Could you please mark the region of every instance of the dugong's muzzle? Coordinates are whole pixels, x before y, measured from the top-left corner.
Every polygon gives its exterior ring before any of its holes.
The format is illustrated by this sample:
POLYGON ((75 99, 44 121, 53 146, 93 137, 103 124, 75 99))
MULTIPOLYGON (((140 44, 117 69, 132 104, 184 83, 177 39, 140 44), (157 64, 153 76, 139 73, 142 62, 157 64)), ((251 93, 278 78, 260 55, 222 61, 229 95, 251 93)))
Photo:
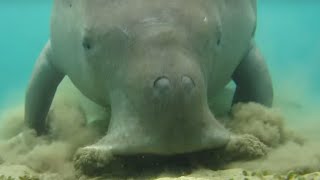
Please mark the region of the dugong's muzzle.
POLYGON ((174 59, 169 57, 150 60, 130 60, 137 63, 128 63, 121 75, 118 75, 119 79, 110 95, 112 111, 112 116, 107 134, 98 144, 104 146, 108 147, 117 154, 141 154, 145 153, 152 154, 175 154, 191 152, 220 147, 226 144, 229 138, 229 133, 218 123, 209 109, 207 102, 205 76, 197 62, 189 59, 186 57, 177 55, 174 59))

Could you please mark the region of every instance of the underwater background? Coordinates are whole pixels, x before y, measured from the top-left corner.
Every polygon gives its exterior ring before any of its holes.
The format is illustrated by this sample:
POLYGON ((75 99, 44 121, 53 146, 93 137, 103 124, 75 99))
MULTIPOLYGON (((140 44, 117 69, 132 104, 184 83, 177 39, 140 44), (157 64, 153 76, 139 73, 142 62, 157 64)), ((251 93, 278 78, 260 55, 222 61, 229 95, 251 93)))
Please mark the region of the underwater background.
MULTIPOLYGON (((319 142, 320 133, 319 129, 320 125, 320 0, 258 0, 258 23, 256 35, 256 41, 260 49, 267 61, 273 79, 275 91, 275 98, 274 107, 280 110, 286 118, 286 124, 302 134, 306 133, 312 138, 319 142)), ((34 63, 46 42, 49 36, 50 16, 52 0, 0 0, 0 114, 10 108, 21 104, 24 99, 24 92, 31 75, 34 63)), ((313 151, 320 151, 320 150, 313 149, 313 151)))

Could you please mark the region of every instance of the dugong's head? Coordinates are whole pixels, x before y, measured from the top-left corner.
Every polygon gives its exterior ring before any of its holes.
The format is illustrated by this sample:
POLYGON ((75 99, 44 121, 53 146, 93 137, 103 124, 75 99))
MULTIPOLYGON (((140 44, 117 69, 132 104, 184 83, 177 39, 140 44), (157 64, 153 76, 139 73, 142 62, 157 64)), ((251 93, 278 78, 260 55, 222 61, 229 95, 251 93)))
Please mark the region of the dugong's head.
POLYGON ((219 50, 221 34, 220 20, 216 10, 208 12, 204 2, 200 5, 194 1, 165 1, 150 2, 141 0, 133 1, 111 1, 105 4, 94 1, 85 8, 85 24, 82 30, 81 39, 83 47, 84 60, 95 74, 95 80, 106 86, 105 95, 109 99, 112 111, 112 116, 106 137, 101 140, 98 144, 106 144, 118 153, 128 154, 133 153, 176 154, 223 146, 227 143, 229 137, 227 132, 215 119, 208 106, 207 99, 207 84, 212 65, 215 61, 215 55, 219 50))

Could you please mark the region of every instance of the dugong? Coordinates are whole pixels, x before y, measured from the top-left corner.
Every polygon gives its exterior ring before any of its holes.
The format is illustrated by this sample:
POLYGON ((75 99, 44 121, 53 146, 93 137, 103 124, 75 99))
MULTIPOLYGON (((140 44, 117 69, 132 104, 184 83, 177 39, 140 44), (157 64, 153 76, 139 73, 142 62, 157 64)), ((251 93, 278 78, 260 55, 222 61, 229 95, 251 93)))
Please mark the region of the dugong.
MULTIPOLYGON (((219 92, 231 81, 235 81, 236 87, 233 103, 244 102, 255 102, 268 106, 272 106, 273 92, 271 79, 264 59, 255 43, 254 36, 256 28, 256 0, 62 0, 54 0, 51 21, 51 31, 50 38, 37 61, 26 93, 25 108, 25 123, 40 135, 44 134, 47 128, 46 117, 57 88, 64 77, 68 76, 74 85, 87 97, 100 106, 111 106, 111 117, 104 137, 92 145, 80 148, 75 155, 75 167, 86 172, 86 167, 99 166, 110 163, 112 158, 130 155, 147 154, 167 156, 220 148, 228 150, 236 143, 252 144, 263 153, 265 147, 252 137, 242 138, 231 134, 215 117, 208 105, 208 100, 219 92)), ((244 145, 240 152, 250 156, 261 155, 253 153, 244 145)), ((241 153, 235 148, 232 153, 241 153)))

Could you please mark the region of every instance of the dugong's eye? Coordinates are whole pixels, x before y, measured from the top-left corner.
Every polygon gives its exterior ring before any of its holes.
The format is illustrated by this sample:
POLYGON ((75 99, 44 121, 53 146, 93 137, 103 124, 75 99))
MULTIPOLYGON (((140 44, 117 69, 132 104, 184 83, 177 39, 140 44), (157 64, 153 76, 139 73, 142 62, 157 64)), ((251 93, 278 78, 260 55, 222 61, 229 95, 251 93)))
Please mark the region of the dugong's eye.
POLYGON ((216 46, 219 47, 221 46, 223 38, 222 27, 220 20, 219 22, 218 20, 217 25, 215 28, 215 35, 214 35, 216 38, 216 46))
POLYGON ((217 29, 215 34, 216 38, 216 46, 219 47, 221 46, 222 40, 222 32, 220 24, 217 29))
POLYGON ((220 46, 221 42, 221 36, 219 37, 218 38, 216 42, 217 46, 220 46))
POLYGON ((216 34, 211 37, 212 38, 207 39, 205 43, 205 47, 210 48, 220 49, 222 42, 222 37, 220 33, 216 33, 216 34))
POLYGON ((89 39, 88 38, 84 38, 82 42, 82 45, 85 50, 91 50, 92 46, 92 45, 89 39))

